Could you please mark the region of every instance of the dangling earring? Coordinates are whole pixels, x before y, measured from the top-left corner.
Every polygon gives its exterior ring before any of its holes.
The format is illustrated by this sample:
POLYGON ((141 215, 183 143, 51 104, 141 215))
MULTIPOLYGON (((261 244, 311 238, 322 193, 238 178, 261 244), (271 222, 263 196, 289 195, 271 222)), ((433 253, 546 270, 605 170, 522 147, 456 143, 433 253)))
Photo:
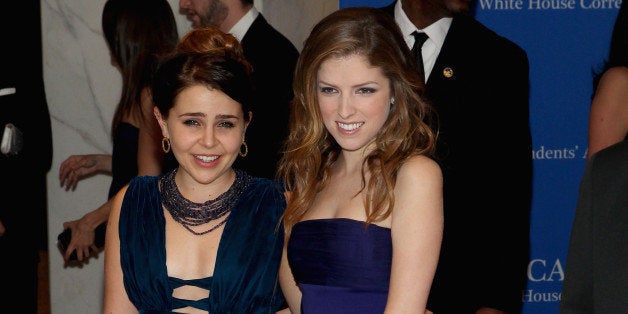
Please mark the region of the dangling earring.
POLYGON ((163 137, 162 140, 162 149, 164 153, 168 153, 170 152, 171 146, 170 141, 168 137, 163 137))
POLYGON ((241 146, 239 154, 239 156, 244 157, 246 157, 248 154, 248 147, 245 141, 243 139, 241 146), (244 147, 244 151, 242 150, 242 146, 244 147))
POLYGON ((395 100, 393 96, 390 101, 390 104, 391 106, 395 104, 395 100))

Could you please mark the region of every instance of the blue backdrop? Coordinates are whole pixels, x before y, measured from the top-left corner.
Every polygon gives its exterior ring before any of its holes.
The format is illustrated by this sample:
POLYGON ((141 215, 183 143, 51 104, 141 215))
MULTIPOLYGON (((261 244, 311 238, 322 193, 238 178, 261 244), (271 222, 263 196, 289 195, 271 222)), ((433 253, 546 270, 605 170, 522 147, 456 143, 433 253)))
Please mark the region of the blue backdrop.
MULTIPOLYGON (((578 186, 583 172, 586 157, 588 116, 592 90, 592 72, 600 68, 608 52, 612 29, 621 1, 589 0, 478 0, 475 4, 475 17, 488 27, 518 44, 527 52, 530 64, 530 119, 533 142, 534 175, 531 217, 531 257, 528 268, 528 282, 526 290, 521 292, 525 314, 554 314, 558 312, 570 232, 577 199, 578 186)), ((389 4, 393 0, 339 0, 339 7, 366 6, 381 7, 389 4)))

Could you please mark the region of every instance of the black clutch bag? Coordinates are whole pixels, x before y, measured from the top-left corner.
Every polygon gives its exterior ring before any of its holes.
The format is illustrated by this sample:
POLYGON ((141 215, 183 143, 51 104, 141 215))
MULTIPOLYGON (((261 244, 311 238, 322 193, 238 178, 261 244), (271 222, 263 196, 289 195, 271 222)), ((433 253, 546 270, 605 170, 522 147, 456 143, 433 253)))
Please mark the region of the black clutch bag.
MULTIPOLYGON (((60 233, 57 238, 57 245, 62 255, 64 255, 67 248, 71 240, 72 234, 71 229, 67 228, 60 233)), ((105 239, 105 235, 107 223, 106 222, 101 224, 96 227, 95 232, 94 244, 100 249, 104 248, 105 239)), ((69 261, 77 261, 77 255, 76 250, 70 254, 69 261)), ((92 251, 90 247, 90 252, 92 251)))

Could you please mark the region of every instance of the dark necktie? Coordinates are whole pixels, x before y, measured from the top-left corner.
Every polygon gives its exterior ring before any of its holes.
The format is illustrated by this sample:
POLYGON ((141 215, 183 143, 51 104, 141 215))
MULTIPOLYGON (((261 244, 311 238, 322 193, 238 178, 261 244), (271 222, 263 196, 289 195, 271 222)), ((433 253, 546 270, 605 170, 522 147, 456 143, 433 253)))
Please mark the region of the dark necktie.
POLYGON ((421 78, 425 81, 424 67, 421 50, 423 45, 428 38, 427 34, 423 32, 414 31, 412 34, 415 38, 415 42, 411 50, 411 51, 415 58, 419 69, 419 73, 421 74, 421 78))

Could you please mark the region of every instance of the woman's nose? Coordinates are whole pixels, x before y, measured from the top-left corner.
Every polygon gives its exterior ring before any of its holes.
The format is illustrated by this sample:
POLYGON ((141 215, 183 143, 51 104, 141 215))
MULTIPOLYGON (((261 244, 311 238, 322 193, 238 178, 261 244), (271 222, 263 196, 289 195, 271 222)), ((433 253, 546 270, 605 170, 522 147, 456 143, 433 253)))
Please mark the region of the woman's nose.
POLYGON ((347 97, 343 97, 339 100, 338 109, 338 113, 341 118, 345 119, 350 117, 356 112, 355 108, 352 104, 351 100, 347 97))
POLYGON ((214 130, 211 128, 207 128, 203 133, 203 135, 200 140, 201 144, 205 146, 210 147, 214 145, 215 143, 215 139, 214 130))

